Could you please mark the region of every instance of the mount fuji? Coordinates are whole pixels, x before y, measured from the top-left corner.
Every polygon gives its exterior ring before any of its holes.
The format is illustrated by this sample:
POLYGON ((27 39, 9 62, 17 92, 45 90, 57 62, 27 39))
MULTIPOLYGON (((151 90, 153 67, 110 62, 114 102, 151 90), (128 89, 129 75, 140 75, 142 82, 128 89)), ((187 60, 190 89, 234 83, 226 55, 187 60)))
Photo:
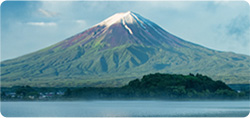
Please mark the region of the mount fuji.
POLYGON ((249 81, 250 63, 250 56, 213 50, 184 40, 169 33, 156 24, 134 12, 129 11, 124 13, 117 13, 103 21, 86 30, 71 37, 46 48, 17 58, 1 62, 1 86, 7 86, 26 85, 42 87, 60 87, 65 86, 69 87, 84 86, 121 86, 133 79, 138 78, 146 74, 159 72, 166 73, 176 73, 180 74, 199 73, 207 75, 216 80, 221 80, 227 83, 246 83, 249 81))

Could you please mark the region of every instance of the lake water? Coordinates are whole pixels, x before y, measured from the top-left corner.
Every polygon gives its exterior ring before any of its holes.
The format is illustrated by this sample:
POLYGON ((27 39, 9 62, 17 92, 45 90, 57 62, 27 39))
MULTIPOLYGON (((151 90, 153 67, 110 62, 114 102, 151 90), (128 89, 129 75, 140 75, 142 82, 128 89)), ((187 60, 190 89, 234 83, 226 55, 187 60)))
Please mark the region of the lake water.
POLYGON ((189 102, 185 101, 176 101, 178 102, 170 101, 78 101, 76 102, 1 102, 1 112, 3 116, 8 117, 104 117, 114 117, 118 116, 123 117, 153 117, 151 116, 158 117, 182 117, 186 116, 199 117, 216 117, 214 116, 221 117, 244 117, 248 115, 250 110, 250 101, 204 101, 200 102, 200 101, 189 102))

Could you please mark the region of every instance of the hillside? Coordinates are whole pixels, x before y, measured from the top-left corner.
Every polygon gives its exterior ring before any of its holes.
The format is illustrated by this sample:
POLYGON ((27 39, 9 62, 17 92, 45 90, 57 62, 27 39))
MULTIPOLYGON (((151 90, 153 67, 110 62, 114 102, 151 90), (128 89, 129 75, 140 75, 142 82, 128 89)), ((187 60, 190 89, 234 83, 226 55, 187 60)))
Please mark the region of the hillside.
POLYGON ((181 39, 167 32, 156 24, 134 12, 128 12, 115 14, 102 22, 97 24, 89 29, 51 46, 33 53, 29 54, 13 59, 1 62, 1 81, 2 86, 6 86, 23 85, 51 87, 55 86, 59 87, 68 86, 120 86, 124 85, 130 81, 143 75, 156 72, 185 74, 192 73, 201 73, 210 76, 216 80, 221 80, 227 83, 248 83, 249 79, 250 65, 250 56, 237 54, 230 52, 224 52, 212 50, 202 46, 181 39))
POLYGON ((243 93, 239 94, 231 89, 226 84, 221 81, 214 81, 210 78, 206 76, 199 74, 194 75, 192 74, 187 75, 175 74, 166 74, 156 73, 154 74, 145 75, 140 79, 136 79, 131 81, 126 85, 122 87, 118 88, 101 88, 87 87, 70 90, 69 88, 65 93, 64 97, 68 98, 89 99, 129 99, 133 98, 140 99, 152 99, 152 98, 169 100, 174 99, 174 100, 183 99, 191 99, 189 98, 196 99, 230 99, 243 98, 247 99, 249 97, 243 93))

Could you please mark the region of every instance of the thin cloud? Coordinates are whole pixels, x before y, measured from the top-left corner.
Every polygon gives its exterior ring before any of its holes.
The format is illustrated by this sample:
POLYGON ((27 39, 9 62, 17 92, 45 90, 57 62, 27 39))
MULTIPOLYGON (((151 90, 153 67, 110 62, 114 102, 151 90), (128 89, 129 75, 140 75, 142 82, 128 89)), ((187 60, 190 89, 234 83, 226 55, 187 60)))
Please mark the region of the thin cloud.
POLYGON ((58 25, 54 22, 29 22, 26 24, 30 25, 35 26, 54 26, 58 25))
POLYGON ((57 13, 46 10, 40 8, 40 9, 37 10, 43 15, 47 17, 54 17, 58 15, 57 13))
MULTIPOLYGON (((167 2, 167 3, 166 5, 166 1, 154 1, 152 2, 145 2, 144 4, 146 3, 148 5, 160 8, 169 9, 173 10, 184 11, 188 9, 194 5, 194 4, 193 2, 179 1, 171 2, 167 2)), ((137 3, 141 4, 140 2, 137 3)))
POLYGON ((249 20, 250 22, 249 16, 238 16, 238 17, 234 19, 230 22, 231 23, 227 25, 226 28, 228 31, 226 32, 230 35, 237 35, 235 36, 239 37, 243 35, 248 32, 249 32, 250 28, 250 25, 249 20))
POLYGON ((86 21, 84 20, 77 20, 74 22, 84 25, 86 24, 86 21))

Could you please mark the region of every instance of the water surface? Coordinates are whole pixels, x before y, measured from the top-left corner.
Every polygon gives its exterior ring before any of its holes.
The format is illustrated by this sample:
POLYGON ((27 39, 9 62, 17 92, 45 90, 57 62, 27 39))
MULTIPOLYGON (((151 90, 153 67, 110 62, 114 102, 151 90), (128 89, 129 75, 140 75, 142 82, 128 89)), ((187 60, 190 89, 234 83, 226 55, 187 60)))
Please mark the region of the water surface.
POLYGON ((212 117, 216 116, 219 117, 244 117, 248 115, 250 110, 250 101, 192 101, 194 102, 186 101, 179 101, 175 102, 171 101, 78 101, 76 102, 1 102, 1 112, 3 116, 8 117, 103 117, 101 116, 108 117, 113 117, 117 116, 124 117, 152 117, 150 116, 158 117, 156 116, 163 117, 178 117, 189 116, 196 117, 200 116, 205 117, 207 116, 212 117))

